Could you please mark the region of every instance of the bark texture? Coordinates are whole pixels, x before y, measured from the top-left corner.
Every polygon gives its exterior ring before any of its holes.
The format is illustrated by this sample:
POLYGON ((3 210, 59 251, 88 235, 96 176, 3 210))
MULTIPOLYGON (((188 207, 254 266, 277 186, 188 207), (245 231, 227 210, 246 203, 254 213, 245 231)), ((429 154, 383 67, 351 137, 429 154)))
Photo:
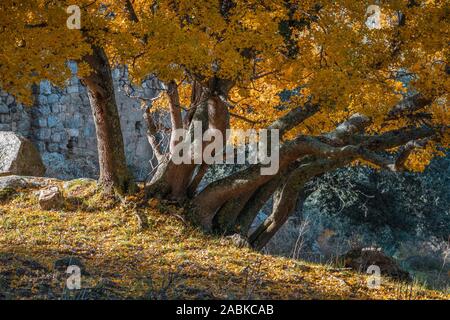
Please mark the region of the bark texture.
POLYGON ((109 62, 103 49, 93 45, 93 51, 91 55, 85 57, 84 60, 89 64, 93 71, 90 75, 82 79, 87 88, 95 124, 97 137, 100 171, 99 183, 107 193, 115 192, 121 195, 136 192, 136 186, 133 177, 126 164, 126 162, 123 139, 111 72, 109 62))

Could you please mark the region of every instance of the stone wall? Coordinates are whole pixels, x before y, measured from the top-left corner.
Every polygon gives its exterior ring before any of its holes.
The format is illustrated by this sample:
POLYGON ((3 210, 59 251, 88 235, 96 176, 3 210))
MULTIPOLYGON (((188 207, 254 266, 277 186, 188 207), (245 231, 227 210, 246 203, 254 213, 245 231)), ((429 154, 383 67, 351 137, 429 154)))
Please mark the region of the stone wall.
MULTIPOLYGON (((17 132, 30 139, 37 147, 47 168, 46 176, 68 179, 80 177, 89 177, 96 178, 98 174, 97 142, 95 132, 95 127, 86 90, 77 77, 73 76, 68 82, 66 88, 57 88, 44 80, 35 90, 35 105, 31 107, 25 107, 19 103, 10 95, 4 92, 0 92, 0 131, 12 131, 17 132)), ((152 151, 146 137, 146 127, 139 99, 130 98, 123 90, 123 85, 127 83, 127 75, 125 69, 116 69, 113 74, 116 90, 116 95, 121 121, 128 164, 138 180, 144 180, 149 174, 152 151)), ((158 83, 156 79, 150 79, 137 89, 137 95, 151 98, 155 96, 158 83)), ((76 74, 76 64, 70 64, 73 73, 76 74)))

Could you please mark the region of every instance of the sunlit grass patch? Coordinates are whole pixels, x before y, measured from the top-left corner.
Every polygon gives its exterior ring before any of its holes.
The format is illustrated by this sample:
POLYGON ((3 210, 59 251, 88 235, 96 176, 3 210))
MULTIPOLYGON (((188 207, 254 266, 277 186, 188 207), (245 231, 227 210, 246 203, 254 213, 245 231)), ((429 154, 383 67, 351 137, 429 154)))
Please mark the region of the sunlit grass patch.
POLYGON ((133 299, 248 299, 420 299, 424 298, 449 299, 448 295, 418 286, 406 286, 384 279, 380 290, 372 290, 367 287, 366 276, 341 268, 314 264, 301 261, 261 254, 247 248, 238 248, 228 239, 205 234, 183 221, 184 210, 173 205, 152 200, 143 207, 142 202, 116 201, 104 197, 94 184, 76 184, 63 188, 67 207, 59 211, 41 211, 35 190, 22 191, 14 195, 7 201, 0 204, 0 254, 11 255, 14 259, 5 261, 0 267, 0 280, 3 284, 2 291, 15 298, 88 299, 128 298, 133 299), (54 271, 54 261, 68 256, 74 256, 82 260, 88 273, 82 275, 82 291, 68 292, 64 285, 68 275, 54 271), (44 269, 34 270, 31 262, 39 263, 44 269), (147 228, 142 228, 138 219, 147 220, 147 228), (70 201, 70 197, 78 197, 79 202, 70 201), (25 266, 21 258, 29 262, 25 266), (139 219, 136 210, 141 210, 139 219), (26 272, 16 272, 22 269, 26 272))

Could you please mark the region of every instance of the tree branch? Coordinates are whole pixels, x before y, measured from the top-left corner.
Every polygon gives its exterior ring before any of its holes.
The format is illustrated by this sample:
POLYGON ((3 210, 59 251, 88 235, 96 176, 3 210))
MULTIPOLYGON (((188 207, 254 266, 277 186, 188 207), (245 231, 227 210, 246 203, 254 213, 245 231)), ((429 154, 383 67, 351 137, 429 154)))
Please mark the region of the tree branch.
POLYGON ((422 94, 418 93, 401 101, 391 109, 387 116, 386 120, 394 120, 406 115, 410 114, 423 108, 432 103, 433 101, 423 96, 422 94))
POLYGON ((427 138, 419 140, 413 141, 408 142, 402 149, 395 162, 395 168, 399 171, 405 170, 405 164, 408 158, 414 150, 420 148, 424 148, 430 140, 427 138))
POLYGON ((444 129, 441 127, 435 127, 424 126, 420 127, 411 127, 398 129, 394 130, 378 135, 373 136, 359 137, 362 141, 361 146, 370 150, 375 151, 380 151, 387 150, 404 145, 413 140, 418 140, 431 137, 439 133, 440 129, 444 129))
POLYGON ((147 135, 148 141, 152 148, 154 154, 159 164, 162 160, 164 156, 163 152, 161 151, 160 144, 156 136, 157 134, 157 129, 150 112, 150 108, 148 107, 147 107, 144 114, 144 119, 146 120, 147 126, 147 131, 148 129, 147 135))
POLYGON ((357 113, 352 115, 349 119, 337 126, 335 130, 329 133, 324 135, 328 140, 328 142, 334 145, 338 144, 338 145, 348 141, 351 136, 358 133, 363 133, 366 127, 371 124, 371 119, 364 115, 357 113))
POLYGON ((173 80, 168 83, 167 88, 167 94, 169 98, 170 115, 172 132, 170 140, 170 152, 172 153, 176 145, 177 141, 175 141, 175 130, 183 128, 182 120, 180 100, 179 99, 178 87, 175 81, 173 80))
POLYGON ((286 114, 272 123, 268 128, 268 130, 275 129, 279 130, 281 136, 301 123, 314 115, 318 112, 320 108, 319 104, 306 103, 302 108, 295 108, 290 111, 286 114))
POLYGON ((271 215, 249 236, 249 241, 253 248, 257 250, 261 250, 281 227, 295 210, 298 198, 305 184, 312 178, 323 173, 340 167, 351 161, 352 157, 344 159, 319 159, 308 162, 311 158, 305 159, 306 163, 304 162, 290 173, 284 183, 280 185, 274 195, 274 201, 271 215))

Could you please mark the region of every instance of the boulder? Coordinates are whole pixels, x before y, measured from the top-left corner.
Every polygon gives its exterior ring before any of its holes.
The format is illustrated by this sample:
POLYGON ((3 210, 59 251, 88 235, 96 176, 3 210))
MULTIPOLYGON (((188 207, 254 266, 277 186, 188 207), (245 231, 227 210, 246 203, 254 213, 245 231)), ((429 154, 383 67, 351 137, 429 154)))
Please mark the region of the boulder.
POLYGON ((345 267, 350 268, 356 271, 365 273, 369 266, 374 265, 378 266, 381 272, 381 276, 383 276, 398 280, 405 281, 412 281, 410 274, 402 269, 400 267, 395 261, 394 259, 388 256, 381 251, 381 249, 375 248, 356 248, 358 249, 353 249, 348 252, 341 257, 345 267))
POLYGON ((24 188, 28 186, 28 182, 25 178, 18 176, 12 175, 10 176, 0 176, 0 190, 7 189, 12 189, 14 190, 24 188))
POLYGON ((13 190, 28 188, 41 188, 46 187, 50 185, 54 185, 57 180, 51 178, 35 177, 11 175, 0 176, 0 189, 15 189, 13 190))
POLYGON ((35 146, 27 139, 13 132, 0 131, 0 176, 9 175, 34 176, 43 176, 46 170, 39 153, 35 146))
POLYGON ((1 177, 0 175, 0 201, 6 200, 10 198, 11 196, 15 194, 17 189, 23 188, 27 186, 27 182, 23 179, 21 177, 15 176, 7 176, 1 177))
POLYGON ((61 192, 57 186, 52 186, 40 191, 39 196, 39 204, 42 210, 56 210, 62 208, 64 203, 64 200, 61 192))
POLYGON ((8 199, 11 196, 17 193, 20 189, 33 188, 42 188, 55 183, 54 179, 45 178, 37 177, 29 177, 12 175, 4 176, 0 176, 0 201, 8 199))
POLYGON ((239 248, 249 248, 251 247, 247 239, 241 235, 237 233, 226 237, 231 243, 239 248))

